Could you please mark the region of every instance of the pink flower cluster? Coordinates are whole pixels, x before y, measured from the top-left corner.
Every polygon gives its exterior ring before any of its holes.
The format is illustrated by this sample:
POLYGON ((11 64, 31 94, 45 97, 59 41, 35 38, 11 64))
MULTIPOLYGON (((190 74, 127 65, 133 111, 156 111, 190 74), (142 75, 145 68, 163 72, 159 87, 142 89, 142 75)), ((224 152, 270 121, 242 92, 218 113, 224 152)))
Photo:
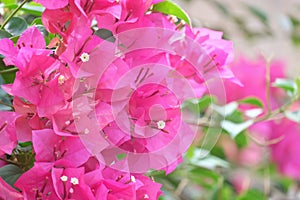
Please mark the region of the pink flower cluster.
POLYGON ((13 199, 159 199, 161 185, 143 174, 151 169, 164 170, 169 173, 181 162, 182 156, 192 141, 195 130, 183 121, 180 105, 189 98, 201 97, 206 89, 205 82, 217 76, 234 80, 232 74, 225 66, 233 59, 231 42, 222 39, 222 33, 206 29, 194 29, 179 20, 174 22, 174 18, 149 10, 154 3, 161 2, 156 0, 97 0, 93 1, 83 0, 69 0, 49 1, 36 0, 46 7, 41 18, 48 32, 58 34, 47 46, 44 37, 36 27, 30 27, 21 35, 16 44, 8 39, 0 39, 0 52, 4 57, 5 64, 16 66, 18 70, 14 83, 1 86, 5 91, 14 97, 13 102, 14 112, 0 112, 0 156, 4 158, 11 154, 19 142, 33 142, 34 166, 21 175, 14 185, 19 191, 14 190, 0 178, 0 198, 13 199), (95 33, 105 31, 113 35, 109 38, 100 37, 95 33))

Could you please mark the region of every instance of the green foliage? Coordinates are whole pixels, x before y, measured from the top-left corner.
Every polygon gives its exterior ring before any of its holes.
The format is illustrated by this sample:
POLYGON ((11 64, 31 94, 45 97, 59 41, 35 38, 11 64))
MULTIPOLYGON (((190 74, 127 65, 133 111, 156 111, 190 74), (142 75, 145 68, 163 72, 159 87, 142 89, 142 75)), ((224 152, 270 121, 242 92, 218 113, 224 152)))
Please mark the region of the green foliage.
POLYGON ((165 0, 165 1, 158 3, 154 5, 153 6, 152 11, 155 11, 170 15, 172 15, 184 21, 188 24, 191 25, 191 21, 189 17, 185 11, 181 8, 177 4, 170 0, 165 0))
POLYGON ((12 164, 8 164, 0 168, 0 175, 4 181, 5 181, 10 185, 13 187, 14 187, 13 185, 16 181, 21 175, 22 174, 22 170, 17 166, 12 164))
MULTIPOLYGON (((35 2, 29 2, 31 3, 26 3, 20 10, 27 14, 33 15, 39 17, 41 16, 43 11, 46 9, 39 4, 33 3, 35 2)), ((2 6, 0 6, 0 7, 12 10, 16 9, 16 8, 20 5, 15 2, 13 3, 9 3, 5 4, 2 6)))
POLYGON ((245 193, 238 197, 237 200, 265 200, 268 198, 266 198, 264 193, 259 190, 255 189, 251 189, 249 190, 245 193))
POLYGON ((0 39, 7 38, 9 38, 13 36, 8 32, 5 30, 0 30, 0 39))
POLYGON ((237 136, 238 136, 238 134, 250 127, 254 122, 253 120, 249 120, 242 123, 237 123, 239 124, 230 121, 224 120, 221 123, 221 127, 228 132, 233 139, 237 136))
POLYGON ((264 106, 261 100, 255 97, 247 97, 249 98, 245 98, 238 101, 240 104, 247 104, 255 106, 262 108, 264 107, 264 106))
POLYGON ((14 36, 18 36, 21 35, 22 32, 26 30, 28 26, 26 22, 23 18, 19 17, 13 17, 4 28, 5 28, 7 32, 8 32, 12 35, 14 36))
POLYGON ((95 35, 101 38, 102 39, 112 42, 115 42, 116 39, 114 38, 112 32, 106 29, 100 29, 96 31, 95 30, 94 35, 95 35))
POLYGON ((278 78, 278 80, 277 78, 273 84, 274 87, 276 87, 280 88, 284 90, 290 95, 292 96, 293 95, 297 94, 298 90, 297 85, 294 80, 278 78))

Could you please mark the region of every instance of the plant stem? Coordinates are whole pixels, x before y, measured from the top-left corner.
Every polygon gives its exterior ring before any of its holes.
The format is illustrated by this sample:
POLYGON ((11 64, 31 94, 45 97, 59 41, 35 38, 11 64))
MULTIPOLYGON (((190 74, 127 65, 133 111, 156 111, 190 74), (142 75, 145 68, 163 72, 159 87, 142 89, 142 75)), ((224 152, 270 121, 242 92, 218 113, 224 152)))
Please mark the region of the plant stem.
POLYGON ((12 68, 11 68, 3 70, 0 71, 0 74, 10 73, 13 72, 17 72, 18 70, 18 68, 14 67, 12 68))
POLYGON ((28 0, 24 0, 12 13, 8 16, 0 28, 0 30, 2 30, 14 15, 26 4, 28 0))
POLYGON ((271 105, 270 89, 271 85, 270 68, 271 59, 266 59, 266 96, 267 108, 267 112, 270 113, 271 113, 272 110, 271 105))

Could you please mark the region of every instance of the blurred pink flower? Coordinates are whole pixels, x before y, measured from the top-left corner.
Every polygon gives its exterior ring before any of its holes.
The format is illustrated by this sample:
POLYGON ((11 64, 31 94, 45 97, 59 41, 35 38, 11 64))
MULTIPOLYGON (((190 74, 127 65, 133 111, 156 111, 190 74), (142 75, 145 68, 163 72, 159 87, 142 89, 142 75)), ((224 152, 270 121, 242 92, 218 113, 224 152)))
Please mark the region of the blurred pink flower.
POLYGON ((1 111, 0 114, 0 156, 4 154, 11 154, 13 149, 16 147, 17 143, 17 139, 15 127, 15 122, 18 115, 16 113, 12 112, 7 112, 1 111))
POLYGON ((299 147, 300 139, 300 129, 299 124, 290 121, 285 119, 278 121, 278 122, 274 121, 271 126, 272 135, 272 139, 283 138, 275 144, 270 146, 271 150, 272 158, 278 166, 279 171, 283 174, 292 178, 300 180, 300 170, 299 172, 300 164, 299 156, 300 152, 300 145, 299 147))
MULTIPOLYGON (((261 100, 266 108, 267 105, 266 100, 266 62, 263 57, 259 57, 255 60, 251 60, 241 55, 231 66, 230 68, 236 77, 243 85, 242 87, 230 81, 225 80, 224 85, 225 83, 226 98, 227 102, 235 101, 241 99, 249 97, 255 97, 261 100)), ((285 64, 281 61, 275 60, 271 62, 270 69, 270 78, 271 82, 274 82, 276 78, 285 78, 285 64)), ((281 98, 283 94, 281 90, 276 88, 271 87, 271 102, 272 108, 277 108, 280 104, 281 98)))

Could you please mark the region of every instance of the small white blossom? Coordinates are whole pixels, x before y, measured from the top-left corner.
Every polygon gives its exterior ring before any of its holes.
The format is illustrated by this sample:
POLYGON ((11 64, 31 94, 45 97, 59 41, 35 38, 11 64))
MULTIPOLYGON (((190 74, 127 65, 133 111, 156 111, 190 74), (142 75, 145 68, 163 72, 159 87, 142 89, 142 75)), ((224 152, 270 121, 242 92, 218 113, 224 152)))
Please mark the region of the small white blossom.
POLYGON ((74 185, 78 185, 79 184, 79 180, 75 177, 72 177, 70 182, 74 185))
POLYGON ((161 120, 157 122, 157 128, 161 130, 162 129, 164 129, 166 125, 165 121, 161 120))
POLYGON ((131 182, 136 182, 136 181, 135 177, 131 175, 131 182))
POLYGON ((61 181, 66 182, 68 179, 68 177, 64 175, 60 177, 61 181))
POLYGON ((88 62, 90 57, 90 55, 89 54, 84 52, 84 53, 81 54, 80 58, 82 61, 83 62, 88 62))
POLYGON ((65 80, 65 76, 61 75, 58 77, 58 81, 59 85, 60 85, 64 84, 65 80))
POLYGON ((86 128, 84 131, 84 134, 88 134, 90 132, 89 129, 86 128))

